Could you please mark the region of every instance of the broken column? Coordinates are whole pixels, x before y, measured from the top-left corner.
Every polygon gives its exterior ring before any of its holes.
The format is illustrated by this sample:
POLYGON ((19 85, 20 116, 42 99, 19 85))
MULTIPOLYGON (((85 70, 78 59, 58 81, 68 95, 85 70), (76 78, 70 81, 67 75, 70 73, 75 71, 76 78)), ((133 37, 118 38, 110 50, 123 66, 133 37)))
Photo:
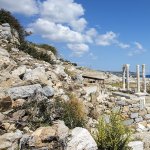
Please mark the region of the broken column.
POLYGON ((129 92, 129 69, 130 65, 128 64, 126 64, 126 71, 127 75, 126 79, 127 85, 127 89, 129 92))
POLYGON ((137 93, 140 93, 140 74, 139 65, 136 66, 137 78, 137 93))
POLYGON ((145 71, 145 64, 143 64, 142 67, 142 72, 143 84, 143 92, 146 93, 146 84, 145 71))
POLYGON ((145 100, 145 95, 147 94, 143 93, 135 93, 136 96, 138 96, 140 103, 140 110, 143 110, 145 107, 145 103, 146 105, 145 100))
POLYGON ((126 72, 125 74, 126 68, 124 64, 122 69, 123 69, 122 83, 123 85, 123 90, 125 90, 125 76, 126 72))

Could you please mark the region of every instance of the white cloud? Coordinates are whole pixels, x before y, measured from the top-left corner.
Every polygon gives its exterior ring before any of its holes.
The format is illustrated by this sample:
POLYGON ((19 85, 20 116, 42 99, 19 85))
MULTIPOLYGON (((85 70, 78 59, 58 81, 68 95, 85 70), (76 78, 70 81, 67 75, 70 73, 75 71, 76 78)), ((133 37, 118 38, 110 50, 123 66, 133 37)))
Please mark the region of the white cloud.
POLYGON ((72 50, 75 55, 79 56, 84 55, 82 54, 89 51, 89 46, 85 44, 81 43, 82 44, 67 44, 67 47, 71 50, 72 50))
POLYGON ((78 43, 76 42, 80 43, 85 41, 84 37, 81 33, 71 30, 68 26, 64 26, 61 24, 57 24, 53 22, 52 22, 41 18, 37 19, 35 23, 30 24, 30 27, 27 29, 33 31, 33 33, 39 34, 44 38, 46 38, 50 40, 62 42, 73 42, 78 43))
MULTIPOLYGON (((88 23, 86 19, 84 17, 84 9, 81 4, 74 2, 74 0, 19 0, 0 0, 0 8, 4 8, 12 12, 16 13, 20 13, 26 15, 33 15, 37 14, 34 21, 33 22, 29 24, 28 29, 29 30, 36 34, 42 36, 40 37, 45 38, 55 42, 62 42, 66 44, 69 49, 70 49, 79 56, 80 56, 84 53, 86 53, 89 49, 89 44, 95 44, 99 46, 109 46, 114 45, 119 47, 123 49, 130 48, 130 45, 119 41, 118 38, 119 37, 117 33, 111 31, 107 32, 104 34, 99 34, 97 30, 94 28, 88 28, 88 23)), ((139 42, 134 42, 135 47, 136 45, 136 50, 132 50, 130 55, 140 53, 144 50, 142 46, 139 42)), ((92 56, 92 52, 90 55, 92 56)))
POLYGON ((46 17, 52 21, 62 23, 71 22, 69 21, 75 20, 81 16, 84 15, 84 11, 83 7, 79 4, 73 2, 73 0, 47 0, 42 3, 41 4, 40 9, 41 7, 41 15, 44 17, 46 17))
POLYGON ((83 18, 79 18, 81 19, 71 21, 70 24, 72 28, 76 31, 82 32, 86 27, 87 23, 87 21, 83 18))
POLYGON ((47 0, 41 3, 40 4, 40 10, 42 18, 45 18, 56 23, 64 23, 68 25, 73 28, 73 30, 79 31, 83 31, 85 29, 87 22, 82 16, 84 15, 84 10, 82 6, 82 5, 76 3, 72 0, 60 0, 62 1, 56 0, 47 0))
POLYGON ((138 42, 136 42, 132 43, 136 46, 134 47, 133 48, 128 54, 128 56, 132 56, 144 53, 145 51, 146 53, 146 49, 143 48, 142 44, 138 42))
POLYGON ((123 49, 129 48, 131 46, 129 44, 125 44, 121 42, 117 41, 116 42, 117 46, 118 46, 123 49))
POLYGON ((119 41, 118 39, 118 35, 115 33, 111 31, 104 34, 100 35, 99 35, 97 39, 96 40, 96 44, 102 46, 109 46, 114 44, 115 45, 123 49, 128 48, 131 46, 129 44, 125 44, 119 41))
POLYGON ((138 49, 142 50, 143 48, 142 44, 141 44, 138 42, 134 42, 135 45, 137 49, 138 49))
POLYGON ((2 8, 10 11, 14 13, 20 13, 26 15, 33 15, 38 13, 38 9, 37 5, 36 0, 0 0, 0 8, 2 8))
POLYGON ((90 28, 90 29, 86 31, 86 35, 88 35, 90 37, 96 37, 98 34, 95 28, 90 28))
POLYGON ((107 32, 106 34, 99 35, 96 40, 97 45, 104 46, 108 46, 112 44, 113 44, 116 39, 117 36, 114 32, 110 31, 111 32, 107 32))

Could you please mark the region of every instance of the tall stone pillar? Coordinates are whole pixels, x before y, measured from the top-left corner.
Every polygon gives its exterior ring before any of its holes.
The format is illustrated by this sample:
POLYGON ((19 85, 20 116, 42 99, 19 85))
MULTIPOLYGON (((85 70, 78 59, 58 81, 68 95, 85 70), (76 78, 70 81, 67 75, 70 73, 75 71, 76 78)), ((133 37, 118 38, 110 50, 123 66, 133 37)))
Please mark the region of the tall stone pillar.
POLYGON ((126 79, 127 85, 127 90, 130 90, 129 85, 129 69, 130 65, 128 64, 126 64, 126 71, 127 75, 126 79))
POLYGON ((143 92, 146 93, 146 84, 145 71, 145 64, 143 64, 142 67, 142 72, 143 84, 143 92))
POLYGON ((125 74, 126 70, 126 66, 124 64, 122 68, 123 73, 122 80, 123 88, 122 86, 123 90, 125 90, 125 78, 126 72, 125 74))
POLYGON ((137 79, 137 93, 140 93, 140 74, 139 65, 136 66, 137 79))

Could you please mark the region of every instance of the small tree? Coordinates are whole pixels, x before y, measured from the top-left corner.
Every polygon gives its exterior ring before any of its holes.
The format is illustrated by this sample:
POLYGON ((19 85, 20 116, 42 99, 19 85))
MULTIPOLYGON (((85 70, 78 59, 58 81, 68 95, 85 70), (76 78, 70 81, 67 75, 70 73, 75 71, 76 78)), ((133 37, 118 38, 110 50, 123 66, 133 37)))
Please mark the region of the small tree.
POLYGON ((97 127, 97 132, 95 136, 94 136, 98 146, 99 150, 127 150, 128 148, 128 146, 127 145, 130 140, 131 131, 127 126, 123 125, 122 120, 123 122, 121 115, 118 113, 111 113, 109 121, 109 123, 106 123, 106 121, 103 116, 100 118, 97 127))

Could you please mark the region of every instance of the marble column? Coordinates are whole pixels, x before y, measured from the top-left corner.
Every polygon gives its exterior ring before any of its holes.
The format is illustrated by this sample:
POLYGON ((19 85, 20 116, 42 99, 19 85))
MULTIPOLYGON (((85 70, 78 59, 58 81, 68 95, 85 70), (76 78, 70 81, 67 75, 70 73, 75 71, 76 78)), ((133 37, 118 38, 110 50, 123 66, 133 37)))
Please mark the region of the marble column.
POLYGON ((125 80, 126 70, 126 66, 124 64, 122 68, 123 73, 122 80, 123 87, 122 87, 124 91, 125 89, 125 80))
POLYGON ((140 93, 140 72, 139 67, 141 66, 137 65, 136 67, 137 79, 137 93, 140 93))
POLYGON ((130 90, 129 85, 129 69, 130 65, 128 64, 126 64, 126 70, 127 78, 126 76, 127 88, 128 92, 130 90))
POLYGON ((145 71, 145 64, 143 64, 142 67, 142 72, 143 84, 143 92, 146 93, 146 84, 145 71))

